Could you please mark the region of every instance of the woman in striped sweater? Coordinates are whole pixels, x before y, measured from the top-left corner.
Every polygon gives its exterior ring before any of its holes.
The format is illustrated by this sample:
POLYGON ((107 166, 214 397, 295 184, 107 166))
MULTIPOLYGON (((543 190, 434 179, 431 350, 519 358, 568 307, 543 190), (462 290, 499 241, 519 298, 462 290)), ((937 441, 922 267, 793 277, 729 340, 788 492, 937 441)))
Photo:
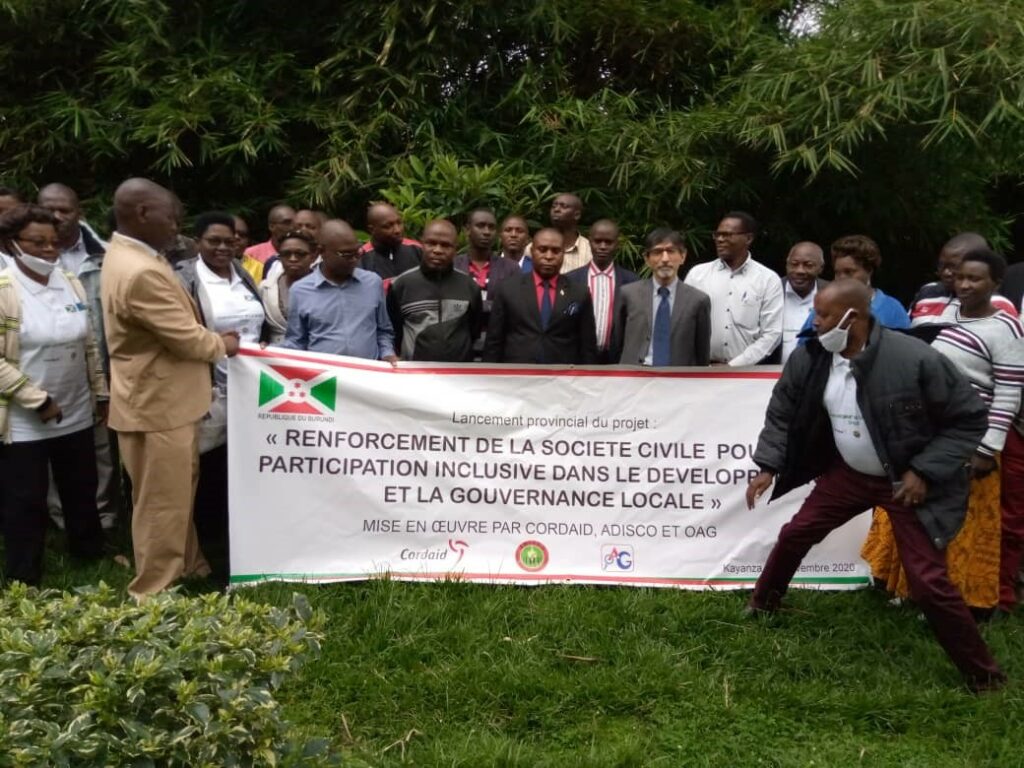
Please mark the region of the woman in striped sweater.
MULTIPOLYGON (((985 613, 1000 604, 1002 520, 1000 500, 1000 476, 998 458, 1003 449, 1021 403, 1021 389, 1024 384, 1024 329, 1018 319, 995 307, 991 301, 1007 267, 1004 259, 986 248, 966 253, 956 275, 955 286, 957 297, 943 312, 942 328, 931 345, 959 367, 988 406, 988 430, 971 461, 972 489, 964 527, 950 545, 947 556, 951 579, 956 583, 968 605, 985 613)), ((901 598, 909 593, 885 512, 877 510, 861 555, 870 563, 874 577, 901 598)), ((1010 574, 1006 568, 1003 580, 1016 578, 1019 554, 1010 574)))

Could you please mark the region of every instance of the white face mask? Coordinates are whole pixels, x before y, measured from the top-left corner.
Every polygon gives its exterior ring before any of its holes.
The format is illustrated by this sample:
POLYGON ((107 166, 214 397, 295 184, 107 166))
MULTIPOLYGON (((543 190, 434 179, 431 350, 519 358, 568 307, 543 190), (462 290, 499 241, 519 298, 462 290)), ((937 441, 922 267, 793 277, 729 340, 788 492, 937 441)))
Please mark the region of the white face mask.
POLYGON ((849 327, 843 328, 843 325, 851 315, 854 310, 851 308, 846 311, 837 325, 828 331, 822 333, 817 336, 818 341, 826 351, 833 353, 840 353, 848 346, 849 327))
POLYGON ((18 259, 31 271, 43 277, 48 277, 57 266, 57 261, 50 261, 34 256, 27 254, 15 243, 14 245, 18 259))

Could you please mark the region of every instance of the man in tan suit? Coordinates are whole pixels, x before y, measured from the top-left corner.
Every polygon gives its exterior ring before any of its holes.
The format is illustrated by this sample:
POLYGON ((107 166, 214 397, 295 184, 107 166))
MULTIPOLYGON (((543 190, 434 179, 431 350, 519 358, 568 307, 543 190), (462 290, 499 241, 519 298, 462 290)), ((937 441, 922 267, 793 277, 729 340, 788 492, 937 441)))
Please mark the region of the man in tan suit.
POLYGON ((127 589, 136 598, 161 591, 183 576, 206 576, 210 570, 199 548, 191 513, 198 471, 197 423, 211 405, 211 364, 238 351, 238 334, 217 335, 200 324, 194 305, 160 251, 173 244, 177 234, 176 197, 169 191, 145 179, 128 179, 115 192, 114 205, 118 231, 112 236, 101 276, 101 295, 111 367, 111 395, 109 425, 117 432, 123 461, 134 486, 132 531, 136 576, 127 589))

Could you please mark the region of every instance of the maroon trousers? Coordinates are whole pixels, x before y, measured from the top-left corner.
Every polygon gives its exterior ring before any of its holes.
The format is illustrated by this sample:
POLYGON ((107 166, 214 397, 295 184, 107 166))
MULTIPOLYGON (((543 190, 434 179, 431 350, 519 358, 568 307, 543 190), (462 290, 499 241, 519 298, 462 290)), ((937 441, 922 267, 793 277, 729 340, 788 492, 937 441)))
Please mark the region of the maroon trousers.
POLYGON ((999 608, 1008 611, 1012 610, 1017 602, 1016 591, 1018 576, 1024 554, 1024 439, 1012 425, 1008 431, 1004 449, 1001 455, 1001 500, 1002 522, 999 601, 999 608))
POLYGON ((780 531, 779 538, 754 589, 750 605, 763 611, 776 609, 798 567, 812 546, 820 542, 832 531, 866 510, 878 506, 885 508, 889 514, 899 554, 908 580, 911 597, 922 610, 939 642, 970 685, 984 687, 1006 679, 990 652, 960 594, 948 578, 945 553, 934 546, 912 508, 892 502, 892 485, 887 479, 861 474, 839 459, 821 476, 800 510, 780 531))

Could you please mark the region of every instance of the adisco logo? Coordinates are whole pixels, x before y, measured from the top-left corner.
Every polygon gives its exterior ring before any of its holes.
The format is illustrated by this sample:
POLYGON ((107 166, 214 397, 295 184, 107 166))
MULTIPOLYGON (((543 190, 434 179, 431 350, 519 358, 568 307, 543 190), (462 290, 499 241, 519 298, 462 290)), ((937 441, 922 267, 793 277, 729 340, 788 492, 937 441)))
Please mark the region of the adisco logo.
POLYGON ((603 571, 633 571, 635 560, 633 547, 628 545, 603 545, 601 551, 601 566, 603 571))
POLYGON ((535 572, 543 570, 548 563, 549 555, 547 548, 541 542, 534 540, 528 540, 521 543, 518 547, 515 554, 517 563, 520 568, 529 572, 535 572))

